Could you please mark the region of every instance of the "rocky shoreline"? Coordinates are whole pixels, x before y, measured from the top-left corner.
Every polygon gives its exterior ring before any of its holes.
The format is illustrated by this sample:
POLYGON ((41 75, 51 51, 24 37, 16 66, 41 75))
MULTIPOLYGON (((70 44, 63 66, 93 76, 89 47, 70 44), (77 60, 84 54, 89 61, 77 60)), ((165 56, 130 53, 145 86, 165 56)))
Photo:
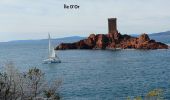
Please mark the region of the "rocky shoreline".
POLYGON ((121 34, 117 32, 113 34, 112 33, 106 34, 96 34, 98 35, 92 34, 86 39, 81 40, 77 42, 71 43, 62 43, 55 48, 57 50, 75 49, 114 49, 118 48, 123 49, 168 49, 168 45, 165 44, 160 42, 156 42, 155 40, 150 39, 148 35, 146 34, 145 33, 138 37, 133 37, 129 35, 121 35, 121 34))

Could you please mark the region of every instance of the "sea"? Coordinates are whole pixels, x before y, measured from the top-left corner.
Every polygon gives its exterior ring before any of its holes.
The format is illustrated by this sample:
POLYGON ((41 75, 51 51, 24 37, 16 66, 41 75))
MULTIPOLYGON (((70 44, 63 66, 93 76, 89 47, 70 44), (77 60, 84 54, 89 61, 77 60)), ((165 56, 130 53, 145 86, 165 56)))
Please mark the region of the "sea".
POLYGON ((42 70, 45 74, 47 80, 50 81, 57 79, 62 80, 62 83, 59 92, 63 100, 127 100, 127 97, 134 98, 138 96, 145 97, 149 91, 157 89, 163 89, 163 98, 166 100, 170 100, 170 49, 154 50, 137 50, 133 49, 119 50, 61 50, 55 51, 62 62, 57 64, 43 64, 43 60, 47 58, 48 52, 48 47, 47 43, 19 43, 7 42, 5 43, 0 43, 0 68, 2 69, 6 62, 12 61, 17 69, 22 72, 24 72, 31 68, 37 67, 42 70))

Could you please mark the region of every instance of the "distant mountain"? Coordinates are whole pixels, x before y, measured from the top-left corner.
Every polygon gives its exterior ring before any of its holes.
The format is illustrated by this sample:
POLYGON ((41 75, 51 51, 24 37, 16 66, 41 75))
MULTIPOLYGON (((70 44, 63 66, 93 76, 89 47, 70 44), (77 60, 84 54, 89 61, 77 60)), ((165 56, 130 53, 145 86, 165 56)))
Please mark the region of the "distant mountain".
POLYGON ((154 36, 166 35, 170 35, 170 31, 167 31, 165 32, 153 33, 149 35, 154 36))
POLYGON ((155 40, 161 42, 169 44, 170 42, 170 31, 165 31, 167 32, 162 32, 149 34, 149 36, 150 38, 155 40))
MULTIPOLYGON (((152 39, 153 39, 159 42, 166 43, 166 44, 170 44, 170 31, 165 31, 167 32, 162 32, 156 33, 148 34, 151 40, 152 39)), ((141 35, 138 34, 129 34, 132 36, 137 37, 141 35)))
MULTIPOLYGON (((85 38, 86 37, 75 36, 70 36, 72 37, 57 38, 54 39, 53 37, 51 40, 52 43, 57 45, 58 44, 62 43, 62 42, 66 43, 70 43, 73 42, 78 41, 85 38)), ((11 43, 16 44, 14 43, 19 44, 33 44, 31 43, 38 44, 47 44, 48 43, 48 39, 42 39, 38 40, 16 40, 7 42, 7 43, 11 43)))

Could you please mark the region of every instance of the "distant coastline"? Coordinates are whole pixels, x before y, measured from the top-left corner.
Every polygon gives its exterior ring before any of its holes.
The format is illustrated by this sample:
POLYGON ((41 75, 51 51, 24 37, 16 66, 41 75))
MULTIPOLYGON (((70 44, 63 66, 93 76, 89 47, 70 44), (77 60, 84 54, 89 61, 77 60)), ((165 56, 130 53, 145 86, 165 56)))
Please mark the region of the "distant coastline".
MULTIPOLYGON (((150 38, 155 40, 158 41, 162 42, 168 45, 170 45, 170 31, 164 31, 166 32, 161 32, 148 34, 150 38)), ((69 42, 73 41, 71 42, 79 41, 79 40, 87 38, 88 37, 76 36, 68 36, 70 37, 55 38, 52 39, 52 41, 64 42, 71 41, 69 42)), ((8 43, 11 42, 9 43, 15 42, 15 43, 19 42, 17 43, 21 42, 25 43, 26 41, 26 43, 31 42, 40 42, 47 41, 47 39, 27 39, 29 40, 25 39, 26 40, 22 39, 24 40, 13 40, 0 42, 1 43, 8 43)), ((127 34, 135 37, 137 37, 141 34, 127 34)))
MULTIPOLYGON (((158 41, 162 42, 168 45, 170 45, 170 31, 161 31, 163 32, 152 33, 148 34, 150 38, 155 40, 158 41)), ((66 42, 70 40, 75 40, 71 42, 79 41, 79 40, 87 38, 88 37, 78 36, 69 36, 67 37, 55 38, 51 39, 54 41, 63 42, 67 41, 66 42)), ((14 43, 19 42, 24 42, 22 43, 27 42, 27 43, 30 42, 40 42, 47 41, 47 39, 22 39, 24 40, 20 39, 22 40, 14 40, 4 41, 0 41, 0 43, 6 43, 11 42, 9 43, 16 42, 14 43)), ((140 35, 140 34, 127 34, 135 37, 141 36, 140 35)))

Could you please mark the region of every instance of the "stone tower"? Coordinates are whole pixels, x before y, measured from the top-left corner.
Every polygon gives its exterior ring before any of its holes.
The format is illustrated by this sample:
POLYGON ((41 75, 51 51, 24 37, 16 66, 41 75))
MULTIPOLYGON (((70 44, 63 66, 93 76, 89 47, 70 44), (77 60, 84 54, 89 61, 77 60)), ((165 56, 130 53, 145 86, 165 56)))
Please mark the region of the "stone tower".
POLYGON ((115 18, 109 18, 108 21, 108 32, 109 36, 113 38, 115 40, 120 40, 118 39, 122 36, 120 35, 122 34, 118 33, 117 26, 117 19, 115 18))
POLYGON ((113 33, 111 34, 118 33, 117 28, 117 21, 116 23, 117 19, 115 18, 108 18, 108 33, 113 33))

